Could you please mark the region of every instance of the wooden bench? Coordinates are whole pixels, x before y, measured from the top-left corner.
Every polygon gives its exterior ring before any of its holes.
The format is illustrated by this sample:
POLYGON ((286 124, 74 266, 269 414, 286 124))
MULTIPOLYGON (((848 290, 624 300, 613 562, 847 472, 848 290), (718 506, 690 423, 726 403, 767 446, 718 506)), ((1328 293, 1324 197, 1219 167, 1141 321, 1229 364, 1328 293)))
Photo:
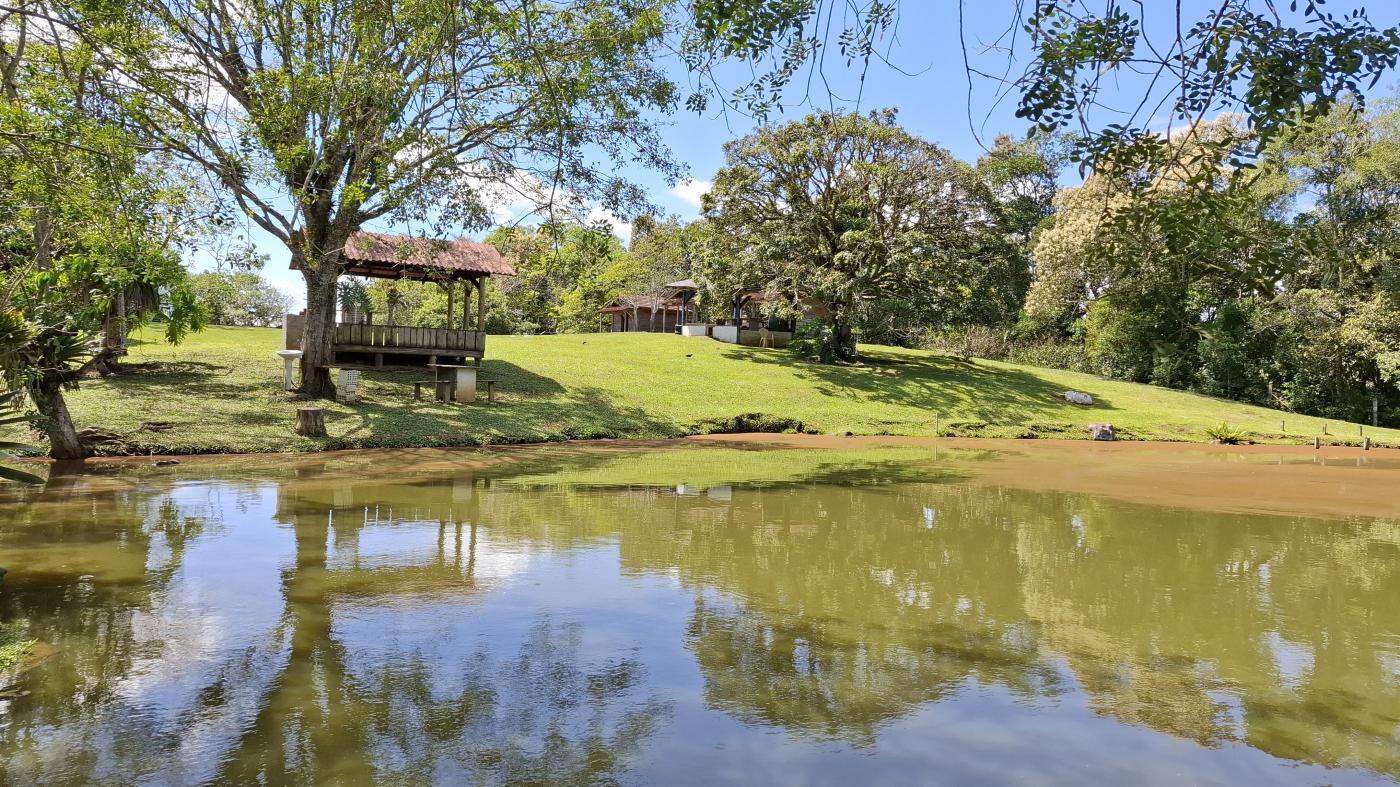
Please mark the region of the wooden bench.
MULTIPOLYGON (((421 400, 421 393, 424 386, 436 386, 435 393, 437 399, 441 401, 451 401, 453 397, 453 391, 454 383, 449 380, 419 380, 413 382, 414 390, 414 400, 421 400)), ((488 403, 495 403, 495 398, 494 386, 500 381, 487 379, 479 379, 477 383, 485 385, 488 403)))
POLYGON ((435 398, 439 401, 452 401, 454 384, 451 380, 434 380, 418 380, 413 382, 414 388, 414 400, 421 400, 421 394, 423 386, 435 386, 435 398))

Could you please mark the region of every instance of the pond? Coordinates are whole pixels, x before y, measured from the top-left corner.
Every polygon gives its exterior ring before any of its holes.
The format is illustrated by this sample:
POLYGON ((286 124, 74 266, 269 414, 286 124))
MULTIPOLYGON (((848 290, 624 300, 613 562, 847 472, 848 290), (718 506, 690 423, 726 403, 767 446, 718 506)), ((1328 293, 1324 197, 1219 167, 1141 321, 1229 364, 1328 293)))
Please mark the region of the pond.
POLYGON ((915 783, 1364 784, 1400 781, 1400 469, 1395 462, 1345 452, 1181 451, 1154 448, 818 440, 768 444, 739 439, 643 445, 560 446, 471 452, 356 452, 298 457, 187 459, 175 467, 117 463, 54 478, 44 490, 0 490, 0 621, 20 623, 45 655, 0 692, 0 784, 911 784, 915 783))

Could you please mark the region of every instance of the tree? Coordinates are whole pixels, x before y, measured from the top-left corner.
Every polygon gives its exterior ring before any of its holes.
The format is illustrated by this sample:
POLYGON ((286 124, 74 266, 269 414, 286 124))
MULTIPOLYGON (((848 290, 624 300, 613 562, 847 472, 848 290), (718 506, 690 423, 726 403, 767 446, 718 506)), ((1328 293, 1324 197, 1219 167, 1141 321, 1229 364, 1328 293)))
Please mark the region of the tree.
POLYGON ((334 395, 329 369, 341 252, 350 235, 370 220, 426 224, 438 235, 447 227, 478 228, 489 225, 491 204, 506 189, 551 206, 595 201, 616 213, 636 212, 647 202, 641 190, 617 176, 610 162, 639 161, 674 177, 678 170, 645 115, 674 106, 675 88, 654 63, 654 51, 666 29, 663 0, 582 0, 561 3, 527 0, 509 6, 483 0, 325 0, 285 3, 268 0, 149 0, 111 4, 92 0, 64 17, 73 32, 95 41, 114 20, 133 20, 151 31, 140 47, 110 46, 104 50, 117 77, 107 87, 122 94, 144 130, 210 174, 251 221, 284 244, 307 284, 302 377, 305 392, 321 398, 334 395))
POLYGON ((900 302, 932 322, 972 319, 985 303, 1005 301, 1007 294, 997 291, 1009 257, 1001 234, 995 228, 995 201, 973 170, 937 146, 913 136, 896 125, 893 110, 868 114, 817 114, 779 127, 765 128, 725 146, 725 162, 703 204, 717 245, 708 279, 730 277, 784 296, 791 303, 810 298, 827 308, 831 329, 822 354, 847 361, 855 357, 855 326, 871 304, 900 302))
MULTIPOLYGON (((628 250, 634 261, 634 281, 631 291, 661 298, 669 296, 668 284, 695 277, 701 268, 707 240, 707 227, 704 221, 682 222, 679 217, 672 216, 659 220, 651 216, 642 216, 634 224, 628 250)), ((705 307, 702 302, 687 304, 688 308, 705 307)), ((702 290, 697 301, 703 301, 705 296, 702 290)), ((728 308, 728 300, 723 303, 728 308)))
MULTIPOLYGON (((1215 191, 1202 192, 1189 185, 1205 178, 1194 169, 1165 177, 1142 171, 1094 173, 1082 186, 1060 192, 1053 220, 1039 233, 1035 244, 1036 278, 1026 303, 1027 312, 1042 323, 1065 325, 1076 317, 1086 316, 1087 354, 1103 373, 1138 381, 1189 387, 1199 382, 1198 343, 1225 315, 1220 306, 1250 297, 1269 298, 1279 281, 1291 248, 1286 228, 1279 220, 1279 193, 1266 178, 1247 190, 1232 187, 1230 170, 1217 171, 1215 191)), ((1236 134, 1236 119, 1227 117, 1193 130, 1192 136, 1206 141, 1236 134)), ((1204 155, 1196 166, 1208 172, 1217 165, 1204 155)))
MULTIPOLYGON (((1082 355, 1095 371, 1117 377, 1170 385, 1332 418, 1393 421, 1400 394, 1394 363, 1400 356, 1400 268, 1394 251, 1400 238, 1400 117, 1387 103, 1367 111, 1346 103, 1277 137, 1259 161, 1256 175, 1244 189, 1227 173, 1218 174, 1214 191, 1193 190, 1185 178, 1151 177, 1145 172, 1093 174, 1082 186, 1064 190, 1056 197, 1056 213, 1035 239, 1036 277, 1025 307, 1029 318, 1083 340, 1082 355), (1136 188, 1118 182, 1130 177, 1141 181, 1136 188)), ((1201 139, 1235 131, 1220 128, 1236 121, 1224 118, 1199 130, 1201 139)))
POLYGON ((199 314, 186 288, 178 248, 190 240, 203 218, 173 163, 127 129, 124 115, 96 88, 107 75, 106 64, 95 49, 61 36, 42 36, 49 26, 25 14, 8 11, 0 15, 0 269, 4 278, 0 298, 0 372, 6 389, 25 391, 41 414, 54 459, 81 459, 86 452, 68 413, 63 393, 91 369, 110 371, 132 325, 166 306, 166 337, 174 342, 199 323, 199 314))
POLYGON ((512 315, 516 329, 536 333, 596 332, 599 326, 599 309, 620 295, 638 290, 645 278, 644 269, 607 227, 575 224, 550 224, 539 227, 516 227, 497 230, 488 237, 516 267, 516 276, 498 283, 503 310, 512 315))
POLYGON ((268 327, 278 325, 290 307, 291 299, 260 275, 246 271, 209 271, 190 277, 190 288, 198 305, 202 307, 210 323, 219 325, 268 327))
POLYGON ((1036 137, 1017 140, 1009 135, 999 135, 994 141, 993 147, 978 159, 976 169, 1001 207, 1002 224, 1015 242, 1028 247, 1034 231, 1054 212, 1054 198, 1058 190, 1058 177, 1066 162, 1072 139, 1036 137))

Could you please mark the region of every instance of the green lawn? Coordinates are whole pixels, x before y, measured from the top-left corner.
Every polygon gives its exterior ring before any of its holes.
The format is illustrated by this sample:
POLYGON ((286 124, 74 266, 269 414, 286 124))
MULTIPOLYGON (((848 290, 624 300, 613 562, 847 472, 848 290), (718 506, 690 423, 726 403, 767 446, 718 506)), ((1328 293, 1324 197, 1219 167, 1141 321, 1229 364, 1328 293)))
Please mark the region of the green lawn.
MULTIPOLYGON (((356 404, 326 403, 329 438, 307 440, 291 433, 295 408, 304 403, 281 391, 280 333, 273 329, 211 328, 172 348, 150 336, 134 345, 126 376, 85 382, 69 399, 76 424, 110 429, 126 438, 122 452, 157 453, 306 451, 330 448, 440 446, 607 437, 655 439, 715 430, 714 422, 753 412, 800 421, 808 431, 866 434, 1083 437, 1086 423, 1111 422, 1127 438, 1201 441, 1205 427, 1224 421, 1252 432, 1255 439, 1305 441, 1322 432, 1323 421, 1212 398, 1074 373, 979 360, 967 361, 922 351, 867 346, 864 366, 836 367, 799 362, 785 351, 742 348, 707 339, 648 334, 489 337, 484 376, 498 380, 498 403, 461 406, 412 400, 411 380, 424 378, 425 372, 365 372, 356 404), (1072 405, 1062 399, 1065 389, 1085 390, 1096 399, 1092 407, 1072 405), (142 428, 149 421, 173 423, 165 432, 142 428)), ((1331 440, 1359 440, 1358 426, 1330 422, 1331 440)), ((1400 444, 1400 431, 1366 428, 1372 438, 1400 444)))

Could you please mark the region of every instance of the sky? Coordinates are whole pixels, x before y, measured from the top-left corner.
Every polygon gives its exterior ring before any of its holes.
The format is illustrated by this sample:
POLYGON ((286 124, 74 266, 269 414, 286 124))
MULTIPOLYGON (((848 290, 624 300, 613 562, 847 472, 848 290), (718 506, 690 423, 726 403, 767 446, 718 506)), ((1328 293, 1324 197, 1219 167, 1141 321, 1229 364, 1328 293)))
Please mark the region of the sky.
MULTIPOLYGON (((973 76, 971 88, 964 58, 980 71, 1017 75, 1025 63, 1011 60, 1005 51, 992 46, 1012 22, 1013 0, 901 0, 897 25, 882 43, 888 62, 875 62, 863 73, 832 52, 820 75, 814 75, 809 102, 768 118, 772 122, 782 122, 819 109, 897 109, 900 123, 910 132, 943 146, 963 161, 974 162, 999 133, 1024 134, 1029 125, 1013 116, 1018 98, 1014 92, 998 99, 996 84, 973 76)), ((688 172, 689 180, 669 185, 662 176, 638 166, 620 173, 647 189, 660 215, 692 220, 699 215, 700 198, 723 163, 723 143, 752 131, 756 123, 736 113, 693 113, 682 108, 661 119, 663 139, 688 172)), ((303 301, 301 275, 288 270, 289 254, 281 243, 260 232, 250 231, 252 242, 270 259, 261 274, 295 299, 298 309, 303 301)), ((1144 0, 1149 33, 1175 27, 1170 15, 1176 4, 1164 0, 1144 0)), ((1400 23, 1400 0, 1370 3, 1372 23, 1382 26, 1400 23)), ((1186 19, 1200 18, 1208 5, 1204 0, 1184 0, 1183 9, 1186 19)), ((1115 86, 1124 101, 1141 96, 1142 86, 1126 81, 1115 86)), ((671 62, 667 69, 678 84, 689 85, 690 77, 682 63, 671 62)), ((522 205, 500 205, 497 213, 506 222, 528 210, 522 205)), ((614 219, 614 232, 627 241, 631 227, 614 219)), ((1166 118, 1148 117, 1148 127, 1165 126, 1166 118)), ((194 260, 194 267, 204 269, 212 265, 207 257, 194 260)), ((394 232, 390 224, 366 228, 394 232)), ((1382 88, 1394 93, 1394 80, 1382 88)), ((1025 52, 1025 40, 1020 40, 1017 50, 1025 52)))

